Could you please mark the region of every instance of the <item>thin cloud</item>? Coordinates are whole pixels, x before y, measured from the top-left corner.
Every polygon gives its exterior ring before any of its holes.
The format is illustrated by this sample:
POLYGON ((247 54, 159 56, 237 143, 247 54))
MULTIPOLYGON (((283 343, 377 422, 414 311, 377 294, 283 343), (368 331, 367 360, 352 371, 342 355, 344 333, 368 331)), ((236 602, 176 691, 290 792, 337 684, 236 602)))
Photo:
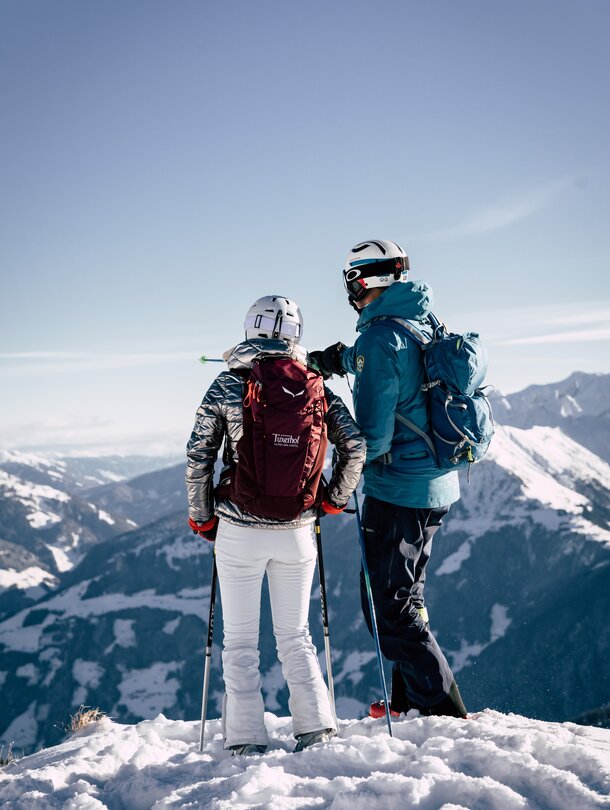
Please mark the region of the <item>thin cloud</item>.
POLYGON ((551 322, 558 325, 572 326, 582 324, 605 323, 610 324, 610 309, 605 309, 596 311, 585 311, 560 317, 553 318, 551 322))
POLYGON ((0 360, 72 360, 85 358, 87 355, 81 352, 64 352, 42 351, 31 351, 29 352, 0 352, 0 360))
POLYGON ((184 453, 184 431, 168 429, 158 426, 148 432, 138 432, 118 424, 113 420, 98 417, 84 418, 80 413, 61 418, 49 419, 36 423, 27 424, 23 423, 0 429, 0 445, 5 449, 17 449, 23 451, 56 452, 78 455, 134 454, 180 456, 184 453))
POLYGON ((591 341, 601 341, 610 340, 610 328, 602 328, 604 329, 583 330, 532 336, 497 341, 497 345, 524 345, 547 344, 569 343, 591 341))
POLYGON ((559 180, 547 185, 530 190, 518 199, 506 200, 484 207, 474 212, 463 221, 454 226, 424 235, 426 239, 442 239, 457 238, 477 235, 504 228, 530 217, 552 204, 558 196, 575 183, 575 177, 570 177, 559 180))
POLYGON ((528 344, 533 341, 540 343, 557 343, 590 339, 586 335, 594 339, 597 334, 604 336, 610 326, 610 303, 605 299, 594 301, 566 302, 561 304, 553 303, 544 303, 503 308, 481 308, 469 311, 460 310, 447 319, 448 326, 454 331, 465 331, 472 328, 474 323, 487 344, 500 345, 528 344), (572 337, 581 333, 582 338, 572 337))
POLYGON ((46 352, 0 353, 0 362, 6 361, 0 368, 0 376, 26 376, 35 374, 62 373, 72 373, 76 371, 109 370, 133 368, 157 365, 167 363, 178 363, 188 361, 197 362, 199 355, 197 352, 173 352, 98 354, 46 352))

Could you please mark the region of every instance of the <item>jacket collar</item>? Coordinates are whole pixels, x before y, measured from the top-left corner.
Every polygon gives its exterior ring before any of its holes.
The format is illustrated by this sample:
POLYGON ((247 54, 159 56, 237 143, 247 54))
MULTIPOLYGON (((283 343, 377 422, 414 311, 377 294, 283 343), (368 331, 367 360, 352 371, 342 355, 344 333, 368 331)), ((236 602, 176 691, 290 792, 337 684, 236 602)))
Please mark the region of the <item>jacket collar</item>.
POLYGON ((257 338, 244 341, 229 349, 223 354, 223 358, 231 371, 249 370, 255 361, 264 357, 289 357, 306 366, 307 351, 297 344, 291 344, 286 341, 277 339, 257 338))
POLYGON ((356 326, 358 331, 362 331, 368 327, 374 319, 381 317, 398 317, 410 320, 425 321, 431 308, 433 301, 432 289, 423 280, 404 283, 396 283, 385 289, 381 295, 362 310, 356 326))

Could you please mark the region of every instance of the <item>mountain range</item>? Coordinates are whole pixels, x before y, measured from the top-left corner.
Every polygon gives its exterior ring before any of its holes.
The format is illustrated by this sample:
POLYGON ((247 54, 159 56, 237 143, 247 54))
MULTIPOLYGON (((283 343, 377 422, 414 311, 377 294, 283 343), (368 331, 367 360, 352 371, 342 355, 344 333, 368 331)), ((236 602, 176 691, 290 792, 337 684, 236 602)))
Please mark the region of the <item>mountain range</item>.
POLYGON ((575 372, 565 380, 556 384, 532 385, 521 391, 505 396, 498 393, 491 396, 495 418, 500 424, 525 428, 541 425, 560 428, 562 432, 610 463, 610 400, 608 396, 609 375, 575 372))
MULTIPOLYGON (((577 374, 557 385, 533 386, 515 395, 493 395, 497 431, 488 454, 462 482, 462 496, 436 537, 426 588, 432 626, 453 667, 469 710, 491 708, 546 720, 602 718, 610 697, 610 632, 607 621, 610 605, 610 470, 606 440, 610 433, 610 375, 577 374)), ((3 568, 14 572, 0 600, 4 612, 0 627, 0 739, 28 750, 60 740, 62 722, 82 704, 99 706, 120 722, 133 722, 160 712, 180 720, 198 716, 212 558, 211 547, 186 528, 182 464, 85 489, 51 474, 54 470, 22 461, 19 469, 0 464, 0 551, 3 568), (37 583, 31 570, 42 570, 37 583)), ((358 581, 359 553, 354 516, 343 514, 322 520, 333 671, 339 717, 361 716, 380 692, 375 652, 361 615, 358 581)), ((268 603, 264 598, 261 620, 261 662, 267 709, 286 713, 287 692, 275 654, 268 603)), ((221 610, 215 634, 209 714, 218 717, 223 692, 220 666, 221 610)), ((323 650, 319 597, 314 585, 309 622, 319 650, 323 650)))
POLYGON ((107 456, 102 458, 49 456, 12 451, 0 453, 0 619, 37 599, 58 586, 61 574, 73 568, 84 556, 91 547, 106 539, 131 530, 139 525, 140 513, 136 508, 133 515, 121 512, 121 500, 129 497, 129 484, 124 483, 135 474, 145 489, 137 494, 143 508, 147 492, 149 507, 154 513, 151 520, 158 516, 161 502, 167 513, 180 508, 184 496, 183 469, 175 466, 164 471, 168 458, 107 456), (162 492, 155 492, 148 488, 146 472, 162 468, 160 484, 162 492), (107 508, 106 487, 118 489, 112 505, 107 508), (175 482, 171 484, 172 469, 175 482))

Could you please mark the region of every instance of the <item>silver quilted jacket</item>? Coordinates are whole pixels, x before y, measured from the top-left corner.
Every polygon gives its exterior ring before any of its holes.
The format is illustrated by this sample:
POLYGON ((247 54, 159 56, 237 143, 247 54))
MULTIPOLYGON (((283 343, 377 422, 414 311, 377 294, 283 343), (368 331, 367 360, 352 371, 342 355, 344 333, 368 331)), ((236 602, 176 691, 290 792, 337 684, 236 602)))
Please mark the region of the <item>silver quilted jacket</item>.
MULTIPOLYGON (((225 467, 237 462, 236 446, 243 433, 242 410, 244 379, 238 372, 247 371, 255 360, 262 357, 289 356, 305 365, 307 355, 303 347, 293 346, 282 340, 256 339, 240 343, 222 356, 230 369, 219 374, 210 387, 197 411, 195 424, 187 448, 187 465, 186 480, 190 518, 200 524, 209 521, 215 513, 230 523, 254 527, 283 529, 299 527, 315 521, 316 509, 307 510, 293 521, 279 521, 255 516, 244 511, 231 501, 224 500, 214 503, 214 471, 216 459, 224 440, 222 459, 225 467)), ((332 502, 340 505, 345 504, 358 484, 366 455, 365 441, 346 406, 340 398, 325 387, 328 408, 326 418, 328 437, 336 451, 336 459, 328 486, 328 496, 332 502)))

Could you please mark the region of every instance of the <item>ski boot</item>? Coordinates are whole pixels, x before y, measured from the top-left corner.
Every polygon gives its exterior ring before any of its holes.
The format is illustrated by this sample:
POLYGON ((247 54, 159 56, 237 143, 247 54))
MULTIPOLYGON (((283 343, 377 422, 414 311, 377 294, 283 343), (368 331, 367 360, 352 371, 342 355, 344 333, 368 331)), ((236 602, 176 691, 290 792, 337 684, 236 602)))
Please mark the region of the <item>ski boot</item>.
POLYGON ((294 750, 294 753, 300 752, 316 744, 328 742, 331 738, 331 737, 336 735, 336 731, 333 729, 322 729, 317 731, 296 735, 297 740, 297 744, 294 750))
POLYGON ((249 744, 239 745, 231 746, 232 756, 244 755, 245 756, 259 755, 266 752, 267 746, 263 745, 249 744))
POLYGON ((463 701, 457 684, 454 679, 450 687, 449 694, 439 703, 431 707, 425 707, 413 706, 419 710, 422 715, 431 716, 447 716, 467 719, 467 711, 463 701))
MULTIPOLYGON (((375 702, 371 703, 369 711, 369 717, 377 719, 385 716, 385 700, 380 700, 375 702)), ((390 718, 396 718, 400 717, 400 713, 392 709, 390 704, 390 718)))
MULTIPOLYGON (((398 718, 403 713, 407 713, 411 707, 405 691, 405 683, 396 663, 392 670, 392 677, 390 707, 390 718, 398 718)), ((369 716, 377 719, 385 716, 385 700, 380 700, 371 704, 369 712, 369 716)))

